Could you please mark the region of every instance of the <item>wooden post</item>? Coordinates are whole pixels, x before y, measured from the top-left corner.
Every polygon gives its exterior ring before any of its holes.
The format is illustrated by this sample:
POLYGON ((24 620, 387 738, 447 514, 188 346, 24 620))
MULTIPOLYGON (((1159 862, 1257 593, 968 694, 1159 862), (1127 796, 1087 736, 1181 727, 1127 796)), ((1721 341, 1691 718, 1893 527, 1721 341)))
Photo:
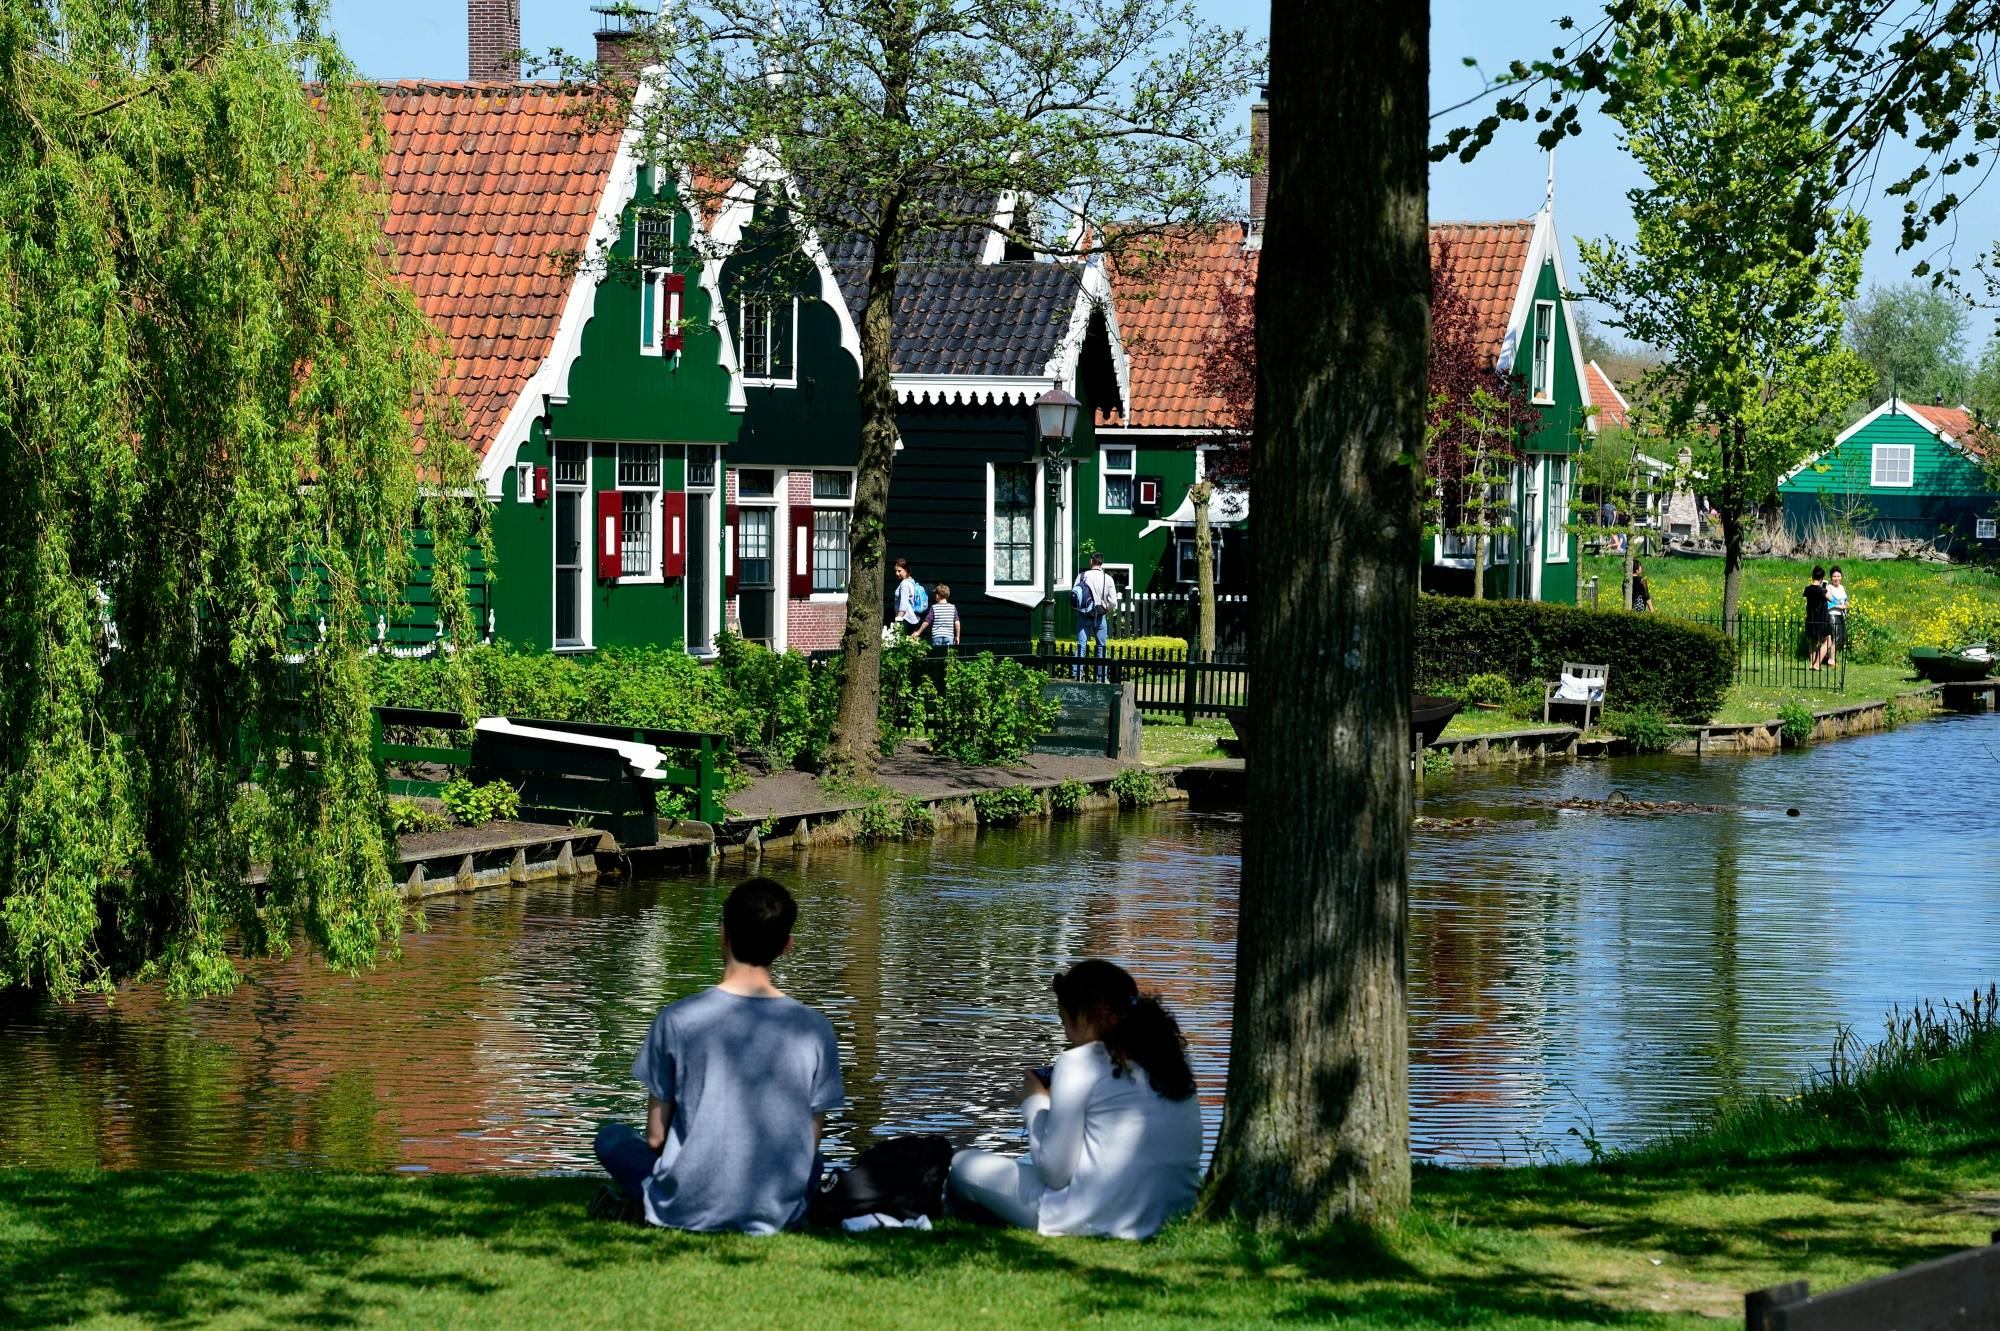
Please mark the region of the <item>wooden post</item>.
POLYGON ((1197 670, 1196 665, 1197 649, 1192 642, 1188 648, 1183 670, 1183 704, 1182 708, 1184 724, 1192 726, 1195 719, 1197 670))
POLYGON ((1809 1295, 1809 1284, 1803 1280, 1795 1280, 1747 1293, 1745 1297, 1746 1331, 1771 1331, 1772 1323, 1770 1314, 1779 1307, 1806 1299, 1809 1295))

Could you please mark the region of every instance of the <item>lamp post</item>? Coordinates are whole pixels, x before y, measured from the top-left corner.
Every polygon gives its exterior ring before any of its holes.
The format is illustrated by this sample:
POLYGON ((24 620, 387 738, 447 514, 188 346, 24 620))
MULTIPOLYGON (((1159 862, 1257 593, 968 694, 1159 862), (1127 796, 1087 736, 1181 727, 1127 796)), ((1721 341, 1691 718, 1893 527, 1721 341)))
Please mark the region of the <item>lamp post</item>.
POLYGON ((1060 591, 1057 552, 1059 516, 1066 459, 1063 451, 1074 437, 1081 403, 1075 397, 1064 391, 1059 380, 1034 403, 1040 443, 1045 463, 1046 499, 1046 531, 1045 560, 1049 585, 1049 596, 1043 616, 1043 639, 1052 652, 1055 641, 1056 598, 1060 591))

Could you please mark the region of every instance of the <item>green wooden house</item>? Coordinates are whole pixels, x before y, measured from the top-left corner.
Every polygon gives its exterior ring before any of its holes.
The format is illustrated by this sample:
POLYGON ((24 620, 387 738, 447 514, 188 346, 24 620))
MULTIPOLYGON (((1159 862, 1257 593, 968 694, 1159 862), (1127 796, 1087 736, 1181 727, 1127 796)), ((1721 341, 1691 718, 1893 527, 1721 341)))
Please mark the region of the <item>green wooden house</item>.
POLYGON ((1779 488, 1787 531, 1801 540, 1829 527, 1850 528, 1872 539, 1935 541, 1955 552, 1976 551, 1988 557, 2000 550, 2000 498, 1991 487, 1986 467, 1997 441, 1992 428, 1982 426, 1966 408, 1914 404, 1891 398, 1837 436, 1832 446, 1786 475, 1779 488))

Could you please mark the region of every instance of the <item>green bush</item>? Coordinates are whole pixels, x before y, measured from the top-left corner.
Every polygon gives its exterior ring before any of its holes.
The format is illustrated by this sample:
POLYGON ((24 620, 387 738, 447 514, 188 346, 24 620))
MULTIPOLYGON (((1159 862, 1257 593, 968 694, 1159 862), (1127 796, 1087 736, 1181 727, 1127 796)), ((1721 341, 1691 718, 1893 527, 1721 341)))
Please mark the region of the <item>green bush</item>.
POLYGON ((789 766, 801 761, 816 767, 828 741, 837 700, 839 671, 830 665, 815 670, 800 652, 778 653, 725 632, 717 636, 716 675, 732 707, 732 739, 762 755, 773 766, 789 766))
POLYGON ((1554 680, 1565 660, 1609 665, 1608 701, 1626 711, 1649 709, 1664 717, 1703 723, 1719 710, 1733 678, 1736 646, 1719 631, 1665 616, 1514 600, 1482 601, 1427 594, 1419 598, 1414 633, 1418 690, 1433 693, 1464 685, 1473 674, 1498 673, 1517 686, 1554 680))
POLYGON ((1488 672, 1481 672, 1470 676, 1463 682, 1462 693, 1465 702, 1476 704, 1500 704, 1510 701, 1514 691, 1513 683, 1504 675, 1488 672))
POLYGON ((1041 795, 1023 784, 978 793, 973 798, 973 808, 978 821, 983 824, 1013 824, 1022 818, 1039 814, 1042 810, 1041 795))
POLYGON ((444 815, 418 804, 411 800, 398 798, 388 801, 387 809, 390 825, 397 836, 443 830, 452 826, 452 820, 444 815))
POLYGON ((970 658, 953 655, 946 662, 944 691, 925 698, 932 749, 968 764, 987 765, 1018 761, 1055 720, 1059 704, 1043 696, 1044 674, 1015 660, 997 659, 989 652, 970 658))
POLYGON ((858 812, 857 839, 864 843, 898 840, 929 834, 935 831, 935 813, 930 807, 916 800, 879 800, 863 806, 858 812))
POLYGON ((1801 702, 1795 700, 1784 703, 1778 710, 1783 741, 1794 746, 1806 744, 1811 739, 1815 726, 1815 719, 1811 709, 1801 702))
POLYGON ((1456 769, 1452 754, 1439 749, 1426 749, 1422 755, 1421 774, 1425 779, 1450 774, 1456 769))
POLYGON ((1091 790, 1087 783, 1073 779, 1065 779, 1050 791, 1051 806, 1054 811, 1062 813, 1074 813, 1079 809, 1091 790))
POLYGON ((1545 699, 1545 683, 1524 683, 1512 688, 1507 701, 1506 713, 1517 719, 1539 723, 1542 721, 1545 699))
POLYGON ((504 782, 496 781, 477 786, 470 781, 462 778, 445 785, 440 797, 453 819, 461 826, 478 826, 496 819, 510 819, 518 816, 520 808, 519 793, 504 782))
POLYGON ((1629 741, 1636 752, 1645 753, 1663 752, 1670 747, 1676 737, 1671 723, 1652 708, 1640 707, 1626 710, 1609 712, 1604 715, 1604 726, 1613 733, 1629 741))
POLYGON ((1157 774, 1142 768, 1125 768, 1118 773, 1109 784, 1108 790, 1118 798, 1122 808, 1140 807, 1160 802, 1165 798, 1167 786, 1157 774))

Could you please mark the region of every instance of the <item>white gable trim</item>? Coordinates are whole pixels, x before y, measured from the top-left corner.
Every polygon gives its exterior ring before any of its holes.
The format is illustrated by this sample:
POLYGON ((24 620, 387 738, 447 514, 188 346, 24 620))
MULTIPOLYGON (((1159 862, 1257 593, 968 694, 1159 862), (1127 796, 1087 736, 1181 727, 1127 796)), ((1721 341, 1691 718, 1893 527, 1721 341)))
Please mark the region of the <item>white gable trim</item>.
POLYGON ((1553 221, 1553 203, 1551 199, 1536 216, 1530 244, 1518 282, 1506 332, 1495 360, 1495 370, 1504 373, 1511 371, 1531 319, 1541 268, 1545 262, 1553 262, 1559 296, 1557 303, 1567 336, 1573 367, 1581 398, 1588 405, 1590 395, 1586 365, 1573 315, 1568 283, 1559 240, 1553 221))
POLYGON ((1082 350, 1086 343, 1092 315, 1102 310, 1122 409, 1130 403, 1130 365, 1117 320, 1110 282, 1101 260, 1093 257, 1084 264, 1080 294, 1073 308, 1069 327, 1061 344, 1045 369, 1045 373, 1073 387, 1082 350))

